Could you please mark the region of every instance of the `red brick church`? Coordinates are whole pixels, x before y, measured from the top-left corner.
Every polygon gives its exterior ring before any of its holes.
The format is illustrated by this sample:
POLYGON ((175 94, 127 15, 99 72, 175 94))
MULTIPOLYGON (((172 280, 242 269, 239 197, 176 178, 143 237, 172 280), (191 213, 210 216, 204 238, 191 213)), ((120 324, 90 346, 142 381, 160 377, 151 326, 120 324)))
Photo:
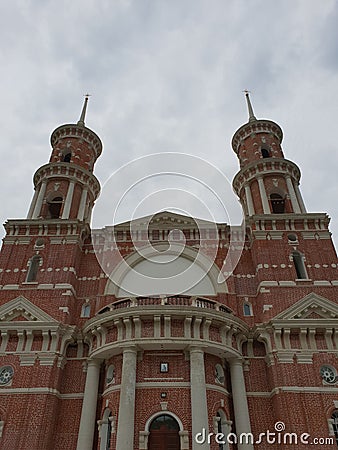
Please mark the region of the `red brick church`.
POLYGON ((285 158, 281 145, 283 136, 280 126, 271 120, 256 119, 247 93, 249 120, 235 132, 232 143, 240 168, 232 183, 243 209, 246 225, 236 231, 226 223, 198 222, 190 217, 166 212, 138 220, 132 230, 128 222, 93 231, 90 226, 93 206, 100 193, 100 183, 92 172, 102 149, 101 139, 85 124, 87 97, 78 123, 56 127, 51 136, 51 154, 49 162, 38 169, 34 176, 35 191, 26 219, 8 219, 0 259, 0 448, 4 450, 203 450, 302 449, 316 443, 323 449, 338 448, 338 287, 337 256, 331 239, 328 214, 307 212, 299 187, 300 171, 296 164, 285 158), (169 233, 181 251, 176 254, 172 245, 173 260, 163 261, 159 254, 167 249, 169 233), (233 249, 240 249, 239 261, 231 269, 224 263, 233 249), (180 275, 189 270, 189 279, 197 281, 182 290, 180 275), (114 260, 116 252, 123 256, 114 260))

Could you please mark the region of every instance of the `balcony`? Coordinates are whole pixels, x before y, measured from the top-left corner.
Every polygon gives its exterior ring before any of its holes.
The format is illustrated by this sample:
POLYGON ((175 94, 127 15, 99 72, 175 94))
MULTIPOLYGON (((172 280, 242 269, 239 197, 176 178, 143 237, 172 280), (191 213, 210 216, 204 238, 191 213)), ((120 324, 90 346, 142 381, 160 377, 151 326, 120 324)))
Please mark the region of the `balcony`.
POLYGON ((178 295, 176 296, 160 296, 138 297, 125 298, 117 301, 106 306, 99 311, 98 314, 102 314, 107 312, 126 308, 150 306, 171 306, 194 307, 203 308, 223 312, 228 314, 232 314, 232 310, 226 306, 217 302, 202 297, 178 295))

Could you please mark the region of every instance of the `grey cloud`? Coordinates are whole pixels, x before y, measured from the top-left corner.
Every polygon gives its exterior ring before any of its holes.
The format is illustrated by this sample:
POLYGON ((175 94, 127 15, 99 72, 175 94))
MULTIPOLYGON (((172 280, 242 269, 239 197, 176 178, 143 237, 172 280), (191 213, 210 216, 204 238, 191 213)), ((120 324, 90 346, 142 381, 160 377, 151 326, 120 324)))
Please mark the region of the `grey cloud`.
POLYGON ((302 191, 309 211, 328 211, 333 218, 331 229, 338 235, 336 199, 338 186, 337 182, 338 154, 336 146, 336 120, 338 112, 334 96, 338 81, 336 58, 336 1, 310 2, 306 0, 275 2, 267 0, 237 1, 219 0, 155 1, 137 0, 69 2, 9 2, 2 9, 1 46, 4 64, 0 74, 2 106, 1 113, 1 166, 0 189, 3 200, 0 219, 25 216, 32 196, 32 177, 35 170, 48 161, 50 154, 49 135, 61 123, 76 122, 80 112, 82 97, 88 90, 91 95, 86 123, 103 139, 104 152, 96 165, 96 175, 102 182, 115 170, 132 159, 149 153, 166 151, 187 152, 206 159, 220 168, 232 179, 238 169, 238 161, 231 148, 231 138, 236 129, 248 119, 241 91, 246 88, 251 89, 256 115, 277 121, 284 129, 284 149, 286 157, 297 162, 302 170, 302 191))

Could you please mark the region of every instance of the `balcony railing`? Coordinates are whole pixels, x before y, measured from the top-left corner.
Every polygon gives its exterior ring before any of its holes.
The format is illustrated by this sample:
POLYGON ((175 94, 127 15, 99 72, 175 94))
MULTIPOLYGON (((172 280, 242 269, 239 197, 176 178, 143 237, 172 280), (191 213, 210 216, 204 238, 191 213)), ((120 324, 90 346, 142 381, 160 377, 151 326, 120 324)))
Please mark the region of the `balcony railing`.
POLYGON ((97 313, 102 314, 109 311, 114 311, 114 310, 132 307, 153 306, 187 306, 210 309, 230 314, 232 314, 232 310, 225 305, 219 303, 211 300, 200 297, 194 297, 178 295, 179 296, 161 296, 139 297, 125 298, 106 306, 97 313))

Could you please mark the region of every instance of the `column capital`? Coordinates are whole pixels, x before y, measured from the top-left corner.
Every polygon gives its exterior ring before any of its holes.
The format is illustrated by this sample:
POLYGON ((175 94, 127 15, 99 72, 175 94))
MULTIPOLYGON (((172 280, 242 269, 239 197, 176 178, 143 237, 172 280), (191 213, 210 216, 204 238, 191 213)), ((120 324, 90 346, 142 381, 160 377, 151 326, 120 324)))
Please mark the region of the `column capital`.
POLYGON ((240 356, 234 356, 227 359, 227 360, 230 366, 243 366, 244 360, 244 358, 240 356))
POLYGON ((121 349, 123 354, 126 353, 137 353, 139 349, 137 345, 133 344, 129 345, 128 344, 124 345, 121 345, 121 349))
POLYGON ((206 347, 208 346, 204 345, 192 344, 187 347, 187 349, 190 353, 194 352, 195 353, 203 353, 204 355, 206 347))
POLYGON ((87 360, 87 364, 88 368, 89 366, 94 367, 99 367, 103 361, 102 359, 91 358, 87 360))

